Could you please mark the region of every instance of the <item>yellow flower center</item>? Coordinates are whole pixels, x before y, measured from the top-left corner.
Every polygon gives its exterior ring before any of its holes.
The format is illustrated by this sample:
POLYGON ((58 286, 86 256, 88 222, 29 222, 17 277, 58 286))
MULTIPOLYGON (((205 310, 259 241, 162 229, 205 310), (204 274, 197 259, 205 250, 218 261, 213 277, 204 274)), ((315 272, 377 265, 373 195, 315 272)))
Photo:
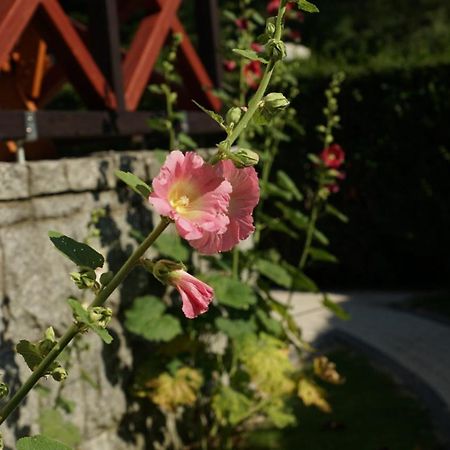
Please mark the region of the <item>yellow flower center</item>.
POLYGON ((173 208, 179 213, 185 213, 187 208, 189 207, 190 201, 189 197, 185 195, 181 195, 183 196, 172 198, 170 199, 170 203, 173 208))

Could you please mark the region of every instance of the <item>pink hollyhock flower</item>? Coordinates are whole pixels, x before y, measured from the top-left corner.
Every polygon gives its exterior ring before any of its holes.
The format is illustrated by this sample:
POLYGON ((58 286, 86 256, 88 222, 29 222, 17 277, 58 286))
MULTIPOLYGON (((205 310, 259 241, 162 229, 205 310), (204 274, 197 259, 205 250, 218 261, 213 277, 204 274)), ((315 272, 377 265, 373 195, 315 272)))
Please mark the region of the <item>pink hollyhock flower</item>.
POLYGON ((160 215, 168 217, 174 221, 178 232, 186 240, 200 239, 206 232, 221 233, 226 231, 229 221, 227 214, 232 186, 217 171, 215 167, 204 162, 202 157, 193 152, 188 152, 184 155, 181 151, 172 151, 168 156, 158 175, 154 179, 152 184, 153 190, 149 197, 149 201, 160 215))
POLYGON ((250 62, 244 66, 243 71, 244 77, 247 84, 250 88, 255 89, 258 87, 258 83, 261 78, 263 73, 262 69, 262 65, 260 61, 256 60, 250 62))
POLYGON ((180 294, 182 299, 182 310, 187 318, 192 319, 206 312, 214 296, 214 292, 211 287, 183 270, 174 270, 168 276, 168 283, 174 286, 180 294))
POLYGON ((322 160, 326 167, 338 169, 344 162, 345 158, 345 153, 341 146, 337 144, 333 144, 323 150, 320 155, 320 159, 322 160))
POLYGON ((191 246, 200 252, 206 254, 213 254, 230 250, 242 240, 246 239, 254 230, 253 219, 252 213, 259 201, 260 192, 257 173, 253 167, 238 169, 234 165, 230 160, 220 161, 216 166, 217 170, 232 186, 232 190, 228 212, 229 224, 225 232, 221 233, 208 232, 203 234, 202 238, 190 242, 191 246))
POLYGON ((230 72, 234 71, 236 69, 237 65, 237 63, 233 60, 226 60, 223 62, 223 66, 225 70, 225 71, 230 72))
POLYGON ((248 20, 245 18, 238 18, 235 20, 235 24, 238 28, 239 29, 244 30, 248 29, 248 20))

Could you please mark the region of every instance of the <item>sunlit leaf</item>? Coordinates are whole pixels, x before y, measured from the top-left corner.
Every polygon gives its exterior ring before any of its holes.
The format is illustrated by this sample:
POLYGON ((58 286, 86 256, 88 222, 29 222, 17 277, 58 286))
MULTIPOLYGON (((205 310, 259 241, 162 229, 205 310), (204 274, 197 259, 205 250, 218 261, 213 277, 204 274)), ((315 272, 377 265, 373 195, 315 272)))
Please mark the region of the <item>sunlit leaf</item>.
POLYGON ((268 62, 267 59, 261 57, 257 52, 253 50, 233 49, 233 52, 244 58, 248 59, 252 61, 259 61, 265 64, 269 63, 268 62))
POLYGON ((72 450, 71 448, 62 443, 44 436, 39 435, 32 437, 26 437, 22 438, 17 441, 17 450, 72 450))
POLYGON ((324 295, 324 298, 322 304, 341 320, 349 320, 350 316, 348 312, 343 308, 339 305, 331 300, 327 295, 324 295))
POLYGON ((76 426, 69 422, 65 421, 58 409, 47 409, 40 413, 39 420, 40 431, 46 436, 61 442, 71 447, 76 447, 81 441, 81 437, 80 430, 76 426))
POLYGON ((303 11, 311 13, 318 13, 319 11, 318 7, 312 3, 306 0, 296 0, 299 9, 300 9, 303 11))
POLYGON ((116 170, 115 175, 122 181, 126 184, 135 192, 140 195, 145 199, 147 199, 152 191, 151 187, 137 176, 129 172, 119 171, 121 170, 116 170))
POLYGON ((284 268, 278 264, 265 259, 258 259, 254 267, 263 275, 278 285, 282 286, 286 288, 290 288, 292 283, 292 278, 288 271, 284 268))
POLYGON ((215 292, 215 298, 218 303, 238 309, 247 310, 252 305, 256 304, 257 300, 255 293, 250 286, 232 278, 219 275, 207 276, 207 283, 213 287, 215 292))
POLYGON ((309 253, 312 259, 316 261, 321 261, 333 263, 337 263, 338 259, 333 255, 327 251, 323 249, 313 248, 309 248, 309 253))

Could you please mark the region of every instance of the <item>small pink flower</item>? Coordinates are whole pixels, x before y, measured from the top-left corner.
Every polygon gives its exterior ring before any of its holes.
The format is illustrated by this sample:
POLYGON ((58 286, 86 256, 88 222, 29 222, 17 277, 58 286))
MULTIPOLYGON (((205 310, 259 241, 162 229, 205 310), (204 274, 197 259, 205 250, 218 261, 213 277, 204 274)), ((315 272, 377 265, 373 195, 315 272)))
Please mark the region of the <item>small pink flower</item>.
POLYGON ((234 71, 236 69, 237 65, 237 63, 233 60, 226 60, 223 62, 223 66, 225 70, 225 71, 230 72, 234 71))
POLYGON ((187 318, 192 319, 206 312, 214 296, 214 292, 211 287, 183 270, 177 270, 170 272, 168 278, 168 283, 174 286, 180 294, 182 299, 182 310, 187 318))
POLYGON ((225 232, 221 233, 204 233, 202 238, 197 240, 193 240, 189 243, 200 252, 206 254, 213 254, 230 250, 242 240, 246 239, 254 230, 253 219, 253 211, 259 201, 259 186, 257 173, 253 167, 237 169, 230 160, 220 161, 216 166, 218 171, 225 179, 231 183, 232 190, 228 212, 229 224, 225 232))
POLYGON ((250 88, 255 89, 258 87, 259 80, 261 79, 263 73, 262 69, 262 65, 260 61, 254 60, 245 65, 243 69, 243 73, 245 80, 247 84, 250 88))
POLYGON ((326 167, 331 168, 337 169, 344 163, 345 159, 345 153, 341 146, 337 144, 333 144, 323 150, 320 155, 320 159, 322 160, 326 167))
POLYGON ((172 151, 168 156, 158 175, 154 179, 152 184, 153 190, 149 197, 149 201, 160 215, 168 217, 174 221, 178 232, 186 240, 200 239, 206 232, 221 233, 226 231, 229 221, 227 214, 232 186, 217 171, 215 167, 206 163, 200 156, 193 152, 188 152, 184 155, 181 151, 172 151))

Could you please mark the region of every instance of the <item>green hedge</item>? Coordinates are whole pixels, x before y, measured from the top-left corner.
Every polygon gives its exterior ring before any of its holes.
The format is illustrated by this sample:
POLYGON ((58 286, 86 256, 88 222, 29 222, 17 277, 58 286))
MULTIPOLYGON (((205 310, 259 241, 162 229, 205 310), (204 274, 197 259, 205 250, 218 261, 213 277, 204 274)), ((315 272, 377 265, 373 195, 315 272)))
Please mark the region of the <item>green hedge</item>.
MULTIPOLYGON (((333 285, 388 287, 441 285, 450 281, 450 83, 450 65, 389 71, 348 78, 344 84, 340 98, 342 126, 336 138, 347 151, 347 179, 343 182, 342 191, 336 198, 339 207, 350 216, 352 222, 348 226, 326 224, 327 231, 332 235, 333 249, 341 261, 341 265, 331 268, 321 267, 317 275, 333 285)), ((312 130, 322 119, 323 92, 329 79, 315 79, 301 80, 302 92, 296 103, 300 119, 307 130, 312 130)), ((305 151, 319 151, 316 136, 311 132, 293 149, 285 154, 290 158, 283 163, 292 172, 302 175, 305 151)))

